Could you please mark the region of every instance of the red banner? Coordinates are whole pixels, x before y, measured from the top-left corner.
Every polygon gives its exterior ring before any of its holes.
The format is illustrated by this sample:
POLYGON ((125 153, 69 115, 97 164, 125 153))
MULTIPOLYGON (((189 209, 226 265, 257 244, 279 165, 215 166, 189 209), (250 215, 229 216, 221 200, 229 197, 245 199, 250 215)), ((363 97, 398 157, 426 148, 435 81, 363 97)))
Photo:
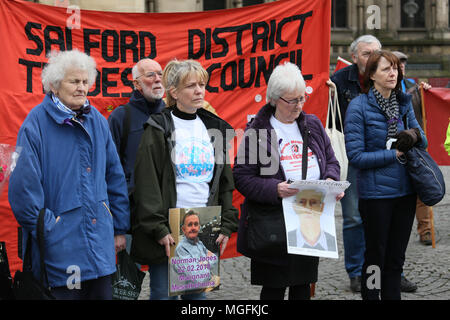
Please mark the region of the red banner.
MULTIPOLYGON (((121 13, 78 10, 74 7, 64 8, 13 0, 0 0, 0 34, 4 43, 0 67, 4 75, 0 80, 0 143, 15 144, 17 133, 25 117, 32 108, 41 102, 44 97, 41 80, 41 71, 47 60, 46 56, 52 50, 68 50, 77 48, 95 58, 99 73, 96 82, 89 92, 89 100, 106 118, 115 107, 127 102, 132 91, 131 68, 139 60, 147 56, 156 60, 164 67, 172 58, 183 59, 192 58, 201 62, 210 75, 206 97, 219 115, 226 120, 236 129, 244 129, 248 115, 256 113, 265 103, 266 84, 273 68, 284 61, 291 61, 299 66, 305 78, 310 98, 305 106, 306 112, 315 113, 324 123, 328 101, 328 88, 325 83, 329 76, 330 26, 331 2, 327 0, 282 1, 242 8, 207 12, 177 13, 121 13)), ((0 199, 0 240, 6 240, 12 271, 20 267, 20 262, 17 258, 17 225, 7 200, 6 189, 0 199)), ((235 234, 230 241, 224 257, 236 256, 235 234)), ((242 198, 236 191, 235 205, 239 208, 242 198)), ((238 140, 232 150, 237 150, 238 140)))
POLYGON ((435 161, 440 165, 450 165, 450 157, 444 147, 444 143, 446 138, 446 134, 450 119, 450 89, 446 88, 434 88, 426 91, 422 90, 423 94, 426 120, 426 133, 428 141, 428 151, 435 161))

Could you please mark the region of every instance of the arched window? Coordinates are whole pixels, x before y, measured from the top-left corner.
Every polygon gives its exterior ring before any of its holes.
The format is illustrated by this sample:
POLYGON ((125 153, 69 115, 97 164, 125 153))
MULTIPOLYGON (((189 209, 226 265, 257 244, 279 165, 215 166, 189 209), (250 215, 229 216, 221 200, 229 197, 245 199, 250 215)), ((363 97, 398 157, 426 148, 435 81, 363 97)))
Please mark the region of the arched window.
POLYGON ((331 28, 346 28, 347 26, 347 0, 332 0, 332 4, 331 23, 331 28))
POLYGON ((425 28, 425 17, 424 0, 401 0, 401 28, 425 28))

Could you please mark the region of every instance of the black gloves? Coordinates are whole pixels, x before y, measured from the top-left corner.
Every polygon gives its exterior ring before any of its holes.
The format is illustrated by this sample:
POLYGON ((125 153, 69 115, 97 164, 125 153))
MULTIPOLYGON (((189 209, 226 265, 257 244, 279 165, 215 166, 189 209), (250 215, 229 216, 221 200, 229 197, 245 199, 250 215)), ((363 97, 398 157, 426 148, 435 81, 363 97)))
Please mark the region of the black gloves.
POLYGON ((416 143, 421 141, 421 136, 420 132, 418 128, 414 128, 412 129, 404 130, 397 134, 395 138, 397 138, 396 145, 396 149, 404 153, 408 152, 416 143))

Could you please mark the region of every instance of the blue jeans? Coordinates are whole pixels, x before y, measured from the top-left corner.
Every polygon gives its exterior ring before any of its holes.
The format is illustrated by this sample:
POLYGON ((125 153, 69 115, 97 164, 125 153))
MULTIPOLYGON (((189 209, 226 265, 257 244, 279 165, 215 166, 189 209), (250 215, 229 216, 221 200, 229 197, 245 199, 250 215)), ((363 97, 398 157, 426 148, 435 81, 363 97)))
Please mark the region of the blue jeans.
MULTIPOLYGON (((164 263, 160 264, 149 265, 150 283, 150 300, 177 300, 178 296, 168 297, 168 264, 164 263)), ((205 300, 206 296, 204 292, 198 293, 181 295, 181 300, 205 300)))
POLYGON ((345 268, 350 278, 361 276, 361 272, 364 259, 365 244, 364 231, 361 217, 358 208, 358 200, 357 176, 358 170, 350 165, 349 164, 347 180, 351 183, 349 188, 345 190, 345 195, 341 202, 343 218, 343 234, 344 254, 345 268))

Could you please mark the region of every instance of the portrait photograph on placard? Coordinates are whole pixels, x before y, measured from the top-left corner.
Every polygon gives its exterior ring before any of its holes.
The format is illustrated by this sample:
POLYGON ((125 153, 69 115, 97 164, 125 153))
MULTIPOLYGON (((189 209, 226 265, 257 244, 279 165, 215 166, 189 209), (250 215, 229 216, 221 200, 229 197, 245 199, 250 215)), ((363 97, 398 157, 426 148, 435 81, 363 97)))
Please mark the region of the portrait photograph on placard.
POLYGON ((302 180, 291 183, 291 187, 300 190, 296 195, 283 199, 283 212, 285 220, 288 253, 294 254, 334 258, 338 257, 334 211, 336 203, 336 195, 345 190, 349 184, 348 182, 325 181, 319 180, 302 180))
POLYGON ((168 265, 169 271, 169 296, 181 295, 189 293, 207 292, 219 287, 220 281, 220 269, 219 265, 220 257, 220 249, 216 241, 219 235, 221 222, 221 206, 210 206, 212 207, 188 208, 175 208, 169 210, 169 222, 175 244, 171 249, 168 265))

